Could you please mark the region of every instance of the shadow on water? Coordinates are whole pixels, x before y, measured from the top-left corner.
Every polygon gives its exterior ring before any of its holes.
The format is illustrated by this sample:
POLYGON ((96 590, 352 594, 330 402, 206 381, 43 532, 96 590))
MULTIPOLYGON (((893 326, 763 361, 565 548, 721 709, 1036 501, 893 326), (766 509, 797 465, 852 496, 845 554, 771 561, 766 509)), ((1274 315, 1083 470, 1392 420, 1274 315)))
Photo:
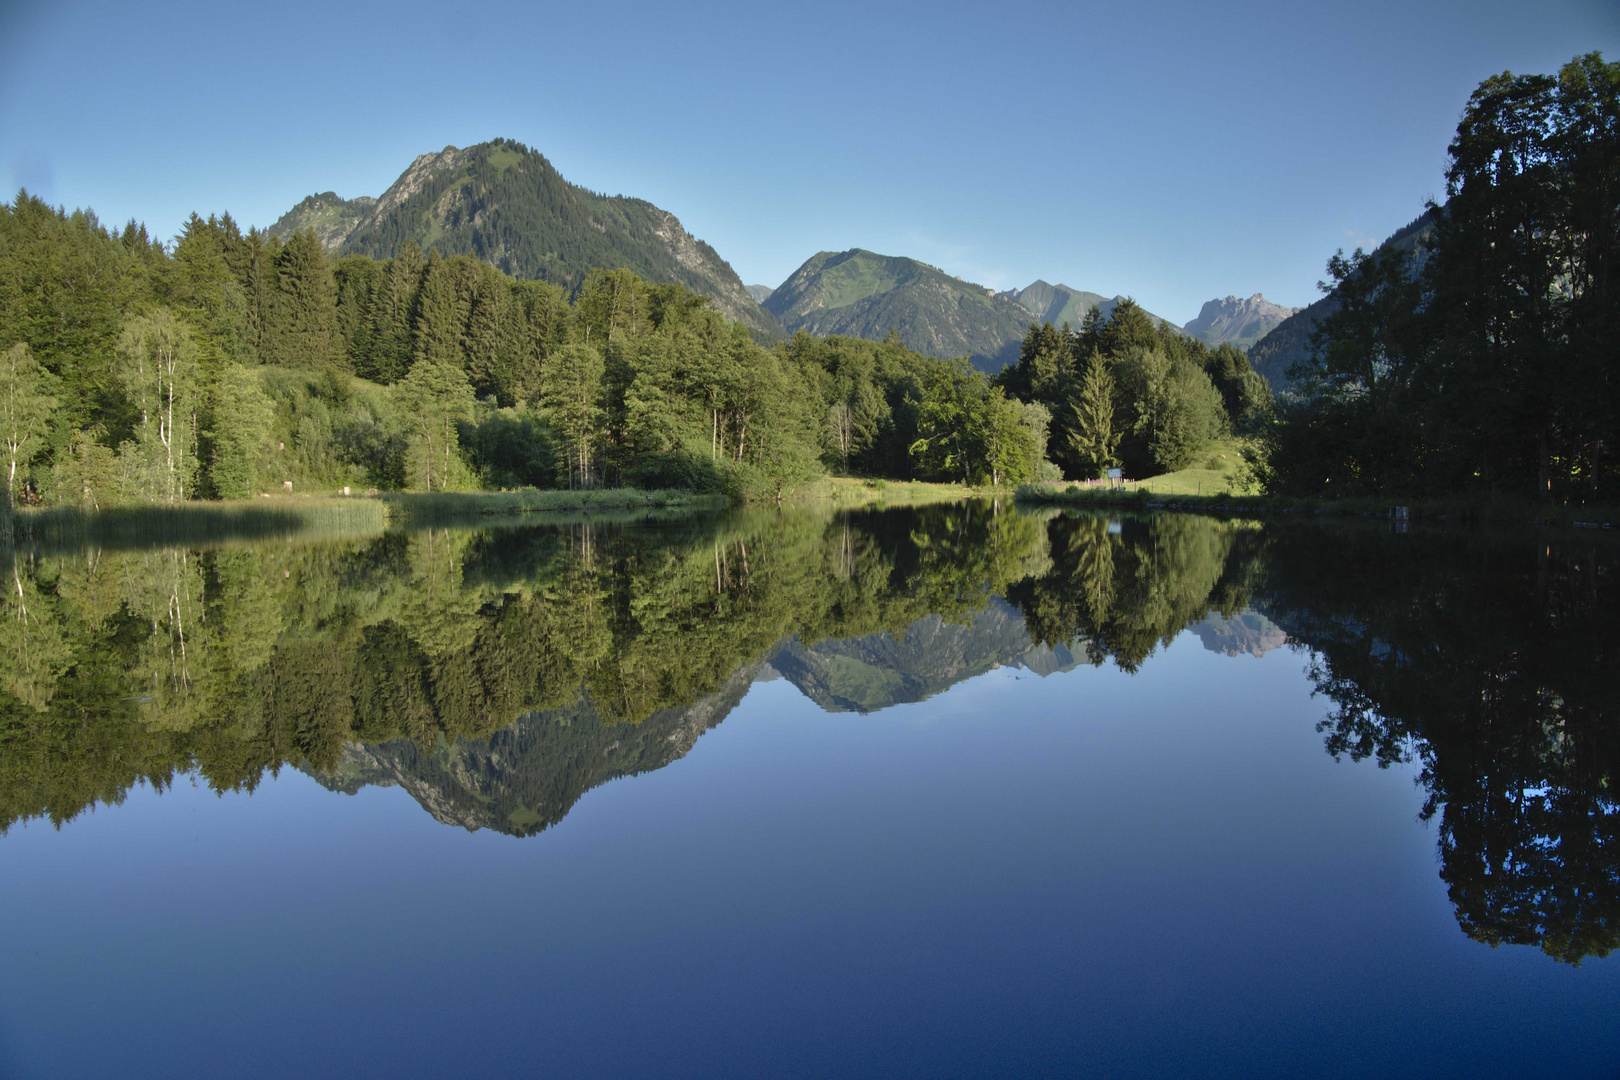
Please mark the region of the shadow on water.
POLYGON ((397 783, 444 823, 530 836, 558 822, 591 787, 678 760, 761 679, 786 678, 825 709, 870 712, 924 698, 997 666, 1018 665, 1043 676, 1089 663, 1137 671, 1188 627, 1217 652, 1261 652, 1290 641, 1328 707, 1320 726, 1328 753, 1360 761, 1416 763, 1440 837, 1441 870, 1463 930, 1481 942, 1531 944, 1569 963, 1614 949, 1620 884, 1616 839, 1616 551, 1538 537, 1233 522, 1189 515, 1118 517, 1016 512, 988 501, 851 513, 771 508, 493 528, 381 532, 338 539, 307 529, 298 543, 17 549, 0 620, 0 827, 39 816, 60 823, 143 782, 160 789, 193 772, 217 790, 252 790, 266 774, 292 764, 335 791, 397 783))

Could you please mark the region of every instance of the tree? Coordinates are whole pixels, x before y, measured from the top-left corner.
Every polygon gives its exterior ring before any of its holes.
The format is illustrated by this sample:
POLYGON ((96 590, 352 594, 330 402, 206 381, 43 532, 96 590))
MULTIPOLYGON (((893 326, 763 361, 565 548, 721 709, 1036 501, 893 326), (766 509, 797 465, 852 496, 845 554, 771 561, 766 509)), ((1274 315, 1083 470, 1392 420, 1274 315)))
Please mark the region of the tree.
POLYGON ((129 321, 119 339, 120 374, 125 393, 138 416, 133 439, 120 448, 124 482, 130 496, 164 502, 184 501, 191 494, 196 474, 197 346, 189 329, 166 307, 129 321))
POLYGON ((457 422, 471 418, 475 404, 472 389, 462 371, 451 363, 434 359, 421 359, 395 388, 396 404, 410 433, 408 475, 412 478, 420 477, 425 491, 446 490, 455 483, 460 462, 457 422))
POLYGON ((223 369, 215 390, 212 476, 215 492, 222 498, 239 499, 253 497, 257 489, 259 470, 274 418, 274 404, 261 388, 257 373, 248 367, 233 364, 223 369))
POLYGON ((343 362, 337 319, 337 291, 332 269, 312 229, 294 233, 275 259, 274 282, 266 328, 266 340, 260 351, 266 361, 289 367, 322 367, 343 362))
POLYGON ((1117 302, 1106 325, 1101 329, 1098 347, 1109 359, 1118 360, 1133 350, 1145 350, 1160 347, 1160 338, 1152 320, 1143 309, 1130 298, 1124 298, 1117 302))
POLYGON ((1119 466, 1118 451, 1121 434, 1114 426, 1114 405, 1115 385, 1109 365, 1100 352, 1092 351, 1072 407, 1074 426, 1068 434, 1068 449, 1087 477, 1104 478, 1108 469, 1119 466))
POLYGON ((52 470, 49 498, 54 505, 70 505, 94 511, 113 504, 117 499, 117 474, 115 453, 99 440, 105 432, 98 425, 89 429, 75 429, 70 432, 67 445, 58 451, 52 470))
POLYGON ((602 402, 604 364, 600 352, 592 345, 575 343, 564 346, 551 357, 543 372, 540 402, 549 412, 553 423, 560 432, 566 451, 566 486, 572 489, 591 488, 597 483, 596 449, 604 413, 602 402))
POLYGON ((47 427, 58 403, 52 391, 56 380, 36 361, 26 343, 17 343, 0 354, 0 437, 6 453, 6 485, 8 506, 15 502, 18 482, 18 469, 27 465, 43 445, 47 427))

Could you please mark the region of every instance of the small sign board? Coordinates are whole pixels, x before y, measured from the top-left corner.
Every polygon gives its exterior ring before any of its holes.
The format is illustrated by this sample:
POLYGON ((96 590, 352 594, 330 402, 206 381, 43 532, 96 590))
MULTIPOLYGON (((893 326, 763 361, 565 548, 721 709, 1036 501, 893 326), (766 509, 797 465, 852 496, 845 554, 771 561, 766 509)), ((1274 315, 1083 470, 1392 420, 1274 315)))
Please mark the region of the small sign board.
POLYGON ((1122 469, 1118 468, 1111 468, 1107 470, 1107 478, 1112 481, 1118 481, 1122 479, 1122 469))

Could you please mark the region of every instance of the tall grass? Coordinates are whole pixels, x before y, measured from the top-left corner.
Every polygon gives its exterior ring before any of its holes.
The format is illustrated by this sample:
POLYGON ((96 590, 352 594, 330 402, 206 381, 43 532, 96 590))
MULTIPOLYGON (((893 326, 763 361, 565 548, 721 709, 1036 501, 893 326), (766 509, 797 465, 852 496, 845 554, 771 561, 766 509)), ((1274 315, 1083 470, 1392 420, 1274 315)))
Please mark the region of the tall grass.
POLYGON ((696 509, 722 507, 731 502, 726 496, 715 494, 695 494, 689 491, 621 489, 570 491, 525 489, 520 491, 494 493, 484 492, 419 494, 403 493, 383 495, 379 501, 390 524, 408 524, 461 520, 496 515, 517 515, 535 513, 586 513, 679 507, 696 509))
POLYGON ((286 537, 315 538, 376 534, 387 526, 382 503, 373 499, 313 499, 276 501, 204 502, 116 508, 90 513, 74 507, 39 510, 17 510, 11 517, 12 544, 49 552, 81 550, 85 548, 126 549, 166 545, 208 545, 241 539, 254 540, 286 537))

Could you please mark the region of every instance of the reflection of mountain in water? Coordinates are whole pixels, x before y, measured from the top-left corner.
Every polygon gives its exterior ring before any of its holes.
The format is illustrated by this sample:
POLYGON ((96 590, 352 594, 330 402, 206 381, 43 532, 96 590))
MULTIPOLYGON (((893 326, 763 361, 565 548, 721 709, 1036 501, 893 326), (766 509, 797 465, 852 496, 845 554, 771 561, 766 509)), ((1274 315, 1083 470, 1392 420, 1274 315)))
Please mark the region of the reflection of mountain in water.
POLYGON ((739 703, 754 679, 757 664, 740 668, 720 689, 683 708, 661 709, 639 724, 607 724, 587 700, 563 709, 531 713, 486 739, 456 739, 424 752, 411 739, 347 746, 337 767, 327 772, 305 769, 326 788, 353 794, 368 785, 401 786, 438 821, 472 830, 487 828, 517 836, 533 835, 559 822, 586 792, 613 779, 653 771, 684 757, 702 734, 719 723, 739 703))
POLYGON ((305 769, 326 788, 353 794, 368 785, 401 787, 438 821, 474 830, 485 828, 517 836, 533 835, 559 822, 586 792, 610 780, 656 770, 684 757, 701 735, 725 719, 754 682, 783 677, 828 712, 872 712, 900 703, 921 701, 958 683, 1001 666, 1019 666, 1044 676, 1088 661, 1083 646, 1053 648, 1031 644, 1019 610, 996 598, 966 625, 948 622, 934 614, 916 621, 897 637, 887 632, 806 646, 791 638, 764 660, 739 667, 720 689, 683 708, 663 708, 639 724, 607 723, 587 699, 564 709, 530 713, 488 738, 445 740, 426 752, 410 739, 347 745, 338 764, 330 770, 305 769))
POLYGON ((796 641, 786 642, 771 661, 773 669, 826 711, 872 712, 900 703, 921 701, 957 683, 1002 666, 1021 666, 1043 676, 1075 667, 1088 659, 1082 645, 1050 647, 1031 643, 1021 612, 999 598, 995 598, 968 624, 949 623, 935 614, 916 621, 899 636, 883 633, 841 640, 826 640, 808 648, 796 641))
POLYGON ((1288 634, 1260 612, 1249 610, 1229 619, 1215 612, 1189 628, 1200 640, 1207 650, 1229 656, 1251 655, 1259 657, 1288 643, 1288 634))

